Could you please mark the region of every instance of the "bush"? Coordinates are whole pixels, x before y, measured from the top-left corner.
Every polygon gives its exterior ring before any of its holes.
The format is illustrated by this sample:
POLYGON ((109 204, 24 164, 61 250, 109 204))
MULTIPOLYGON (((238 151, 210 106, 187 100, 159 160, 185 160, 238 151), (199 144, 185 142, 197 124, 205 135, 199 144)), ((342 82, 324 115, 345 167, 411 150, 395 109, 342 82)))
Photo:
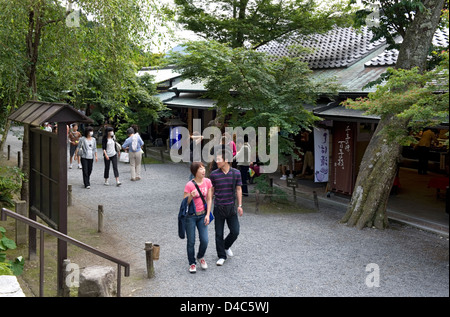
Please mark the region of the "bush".
POLYGON ((10 167, 0 166, 0 207, 3 206, 10 207, 14 206, 13 200, 14 196, 21 188, 22 182, 24 179, 24 175, 21 170, 17 167, 10 167))
POLYGON ((279 202, 283 202, 287 201, 288 197, 286 193, 281 189, 277 187, 271 187, 270 184, 269 177, 266 173, 254 179, 256 185, 254 189, 254 191, 259 190, 260 193, 268 196, 270 200, 279 202))
POLYGON ((17 247, 16 243, 12 240, 6 237, 5 234, 6 230, 2 227, 0 227, 0 233, 1 237, 0 242, 0 275, 14 275, 18 276, 23 272, 24 262, 23 256, 18 257, 13 261, 7 261, 6 256, 6 251, 12 249, 16 249, 17 247))

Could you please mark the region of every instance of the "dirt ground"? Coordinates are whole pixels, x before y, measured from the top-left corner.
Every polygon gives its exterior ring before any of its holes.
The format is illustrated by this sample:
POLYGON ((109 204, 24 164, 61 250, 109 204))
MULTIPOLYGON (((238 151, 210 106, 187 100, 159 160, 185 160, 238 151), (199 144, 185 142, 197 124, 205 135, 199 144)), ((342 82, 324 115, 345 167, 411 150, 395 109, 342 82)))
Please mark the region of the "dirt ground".
MULTIPOLYGON (((77 207, 68 207, 68 235, 79 241, 91 246, 107 254, 120 259, 131 264, 131 277, 124 277, 124 269, 122 266, 121 293, 121 297, 132 296, 133 290, 139 288, 139 281, 143 282, 146 277, 146 272, 132 269, 137 260, 133 258, 133 255, 127 254, 125 245, 121 242, 119 237, 107 232, 103 232, 99 233, 97 227, 97 218, 90 214, 90 211, 77 207)), ((27 297, 39 296, 39 270, 40 266, 39 233, 38 235, 38 246, 36 260, 28 260, 28 247, 19 245, 17 249, 7 251, 7 258, 11 260, 18 256, 23 256, 25 259, 25 265, 23 274, 17 278, 23 290, 27 297)), ((44 297, 53 297, 57 296, 56 288, 57 280, 56 274, 57 242, 56 238, 49 235, 45 234, 44 241, 45 256, 44 257, 44 297)), ((81 270, 87 266, 100 265, 113 267, 117 274, 117 264, 93 254, 69 243, 68 248, 68 257, 71 262, 77 264, 81 270)), ((15 220, 10 218, 5 222, 1 222, 0 225, 6 228, 6 235, 14 240, 15 234, 15 220)), ((76 288, 72 288, 70 296, 77 296, 77 292, 76 288)), ((144 247, 141 252, 145 254, 144 247)))

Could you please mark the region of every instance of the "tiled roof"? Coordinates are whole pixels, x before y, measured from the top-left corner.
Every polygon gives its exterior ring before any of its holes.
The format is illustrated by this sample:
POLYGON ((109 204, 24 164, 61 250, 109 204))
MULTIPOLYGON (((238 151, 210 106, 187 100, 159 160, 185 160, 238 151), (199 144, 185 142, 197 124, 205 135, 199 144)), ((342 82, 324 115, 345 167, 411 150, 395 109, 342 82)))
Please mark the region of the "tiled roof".
POLYGON ((200 94, 186 93, 182 93, 179 97, 175 97, 169 100, 164 101, 164 104, 169 107, 176 108, 184 108, 205 109, 211 109, 215 107, 217 102, 216 100, 205 98, 200 94))
POLYGON ((299 36, 295 41, 291 39, 281 43, 273 41, 256 49, 259 51, 266 52, 275 56, 290 56, 289 47, 295 44, 299 44, 302 46, 312 48, 313 52, 304 56, 303 61, 308 63, 311 69, 318 69, 339 68, 348 67, 355 63, 386 43, 382 40, 371 43, 372 33, 365 27, 358 31, 352 28, 336 28, 324 34, 318 34, 307 36, 299 36))
MULTIPOLYGON (((366 67, 381 66, 394 66, 397 60, 398 56, 398 50, 393 49, 391 50, 386 50, 381 54, 371 60, 365 64, 366 67)), ((435 34, 432 42, 434 46, 441 47, 448 47, 449 43, 449 29, 443 29, 445 30, 438 29, 435 34)))

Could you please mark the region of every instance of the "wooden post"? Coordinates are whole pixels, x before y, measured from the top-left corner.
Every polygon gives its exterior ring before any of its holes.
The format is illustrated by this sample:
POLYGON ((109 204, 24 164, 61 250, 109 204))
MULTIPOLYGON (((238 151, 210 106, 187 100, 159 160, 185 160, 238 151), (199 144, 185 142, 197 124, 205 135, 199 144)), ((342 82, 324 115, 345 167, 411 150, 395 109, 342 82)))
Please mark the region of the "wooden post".
MULTIPOLYGON (((67 235, 68 231, 67 224, 67 210, 68 200, 67 193, 68 183, 67 162, 68 157, 67 148, 67 124, 62 122, 58 122, 58 131, 57 135, 58 149, 57 156, 59 159, 59 175, 58 184, 59 208, 58 231, 67 235)), ((57 275, 58 295, 62 294, 64 285, 63 261, 68 258, 67 253, 67 242, 60 239, 57 240, 57 256, 58 260, 57 265, 57 275)))
POLYGON ((11 147, 9 144, 7 147, 7 159, 9 162, 10 159, 10 155, 11 147))
POLYGON ((316 210, 319 211, 319 206, 318 199, 316 191, 313 191, 314 202, 316 210))
POLYGON ((20 169, 21 163, 21 153, 19 150, 18 155, 18 166, 20 169))
POLYGON ((146 242, 145 245, 146 258, 147 270, 147 277, 149 278, 153 278, 155 275, 154 267, 153 262, 153 244, 150 242, 146 242))
POLYGON ((291 187, 293 188, 293 192, 294 202, 298 201, 296 199, 296 187, 291 187))
POLYGON ((104 214, 103 205, 98 205, 98 231, 99 233, 102 232, 103 228, 103 218, 104 214))
POLYGON ((72 206, 73 202, 72 204, 72 186, 70 183, 68 186, 68 206, 72 206))
MULTIPOLYGON (((27 242, 27 225, 24 223, 20 221, 16 220, 15 225, 16 244, 19 245, 26 244, 27 242)), ((25 201, 15 201, 15 212, 23 216, 27 217, 27 202, 25 201)))

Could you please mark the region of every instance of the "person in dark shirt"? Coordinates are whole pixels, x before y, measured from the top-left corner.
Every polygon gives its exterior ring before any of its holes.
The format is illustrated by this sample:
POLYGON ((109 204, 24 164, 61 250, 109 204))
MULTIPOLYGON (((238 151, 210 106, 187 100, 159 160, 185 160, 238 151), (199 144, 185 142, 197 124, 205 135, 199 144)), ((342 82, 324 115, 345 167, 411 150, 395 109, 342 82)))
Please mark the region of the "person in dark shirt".
POLYGON ((215 151, 215 158, 218 168, 211 173, 210 178, 212 185, 212 194, 215 195, 214 202, 215 232, 216 249, 219 259, 216 264, 221 267, 228 257, 234 256, 230 248, 236 240, 239 234, 240 227, 238 217, 243 215, 242 202, 242 184, 240 171, 231 167, 232 154, 230 150, 223 146, 220 151, 215 151), (225 220, 230 231, 227 237, 224 240, 224 232, 225 220), (236 210, 236 200, 238 205, 236 210))

